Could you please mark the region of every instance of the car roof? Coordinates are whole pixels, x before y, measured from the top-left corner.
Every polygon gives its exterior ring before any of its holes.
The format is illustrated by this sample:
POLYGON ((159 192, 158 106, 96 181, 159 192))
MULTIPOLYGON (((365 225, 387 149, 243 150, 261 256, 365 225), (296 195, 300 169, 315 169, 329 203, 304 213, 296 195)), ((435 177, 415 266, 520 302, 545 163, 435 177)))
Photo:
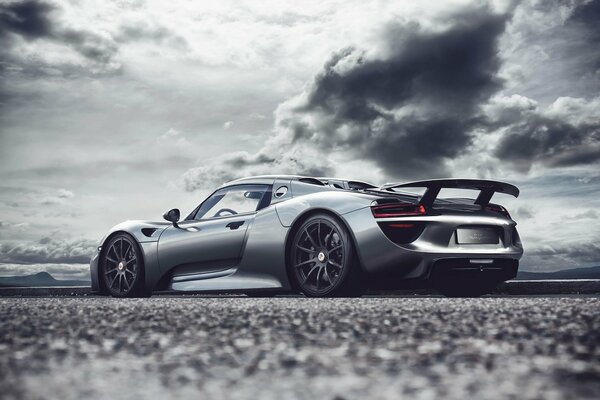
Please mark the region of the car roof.
POLYGON ((223 184, 222 187, 225 187, 240 184, 272 184, 275 180, 279 179, 286 180, 299 180, 305 178, 311 178, 297 175, 259 175, 257 176, 253 176, 241 178, 230 181, 223 184))
POLYGON ((240 184, 271 184, 276 180, 291 180, 324 186, 328 185, 330 181, 350 182, 367 187, 371 187, 375 188, 377 186, 367 182, 356 180, 352 180, 340 178, 324 177, 316 177, 300 175, 261 175, 257 176, 246 177, 227 182, 221 186, 224 187, 240 184))

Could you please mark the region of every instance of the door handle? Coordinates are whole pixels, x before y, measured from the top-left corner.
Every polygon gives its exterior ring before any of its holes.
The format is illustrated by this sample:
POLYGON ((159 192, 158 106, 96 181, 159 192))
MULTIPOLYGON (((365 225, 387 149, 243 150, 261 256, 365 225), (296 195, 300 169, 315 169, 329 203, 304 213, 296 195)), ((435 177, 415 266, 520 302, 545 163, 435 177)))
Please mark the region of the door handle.
POLYGON ((240 226, 244 224, 244 221, 237 221, 235 222, 231 222, 226 225, 226 227, 230 228, 232 230, 238 229, 240 226))

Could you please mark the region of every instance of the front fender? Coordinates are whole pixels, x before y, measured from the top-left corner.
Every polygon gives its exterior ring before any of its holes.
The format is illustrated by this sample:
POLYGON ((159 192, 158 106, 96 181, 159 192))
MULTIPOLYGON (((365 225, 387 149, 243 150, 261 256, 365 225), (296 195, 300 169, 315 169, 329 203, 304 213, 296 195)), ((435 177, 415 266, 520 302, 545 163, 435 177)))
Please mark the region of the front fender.
POLYGON ((157 259, 157 242, 162 232, 172 224, 165 222, 137 221, 126 221, 112 227, 101 240, 97 252, 93 256, 90 262, 90 274, 92 290, 97 291, 101 291, 101 285, 99 273, 100 257, 102 249, 108 238, 119 232, 124 232, 132 235, 138 243, 141 250, 145 269, 145 285, 148 290, 152 290, 159 281, 161 277, 157 259))
POLYGON ((163 230, 172 225, 171 223, 165 222, 142 221, 134 220, 132 221, 126 221, 112 227, 102 239, 100 245, 104 244, 107 238, 117 232, 125 232, 131 235, 140 243, 157 241, 163 230))

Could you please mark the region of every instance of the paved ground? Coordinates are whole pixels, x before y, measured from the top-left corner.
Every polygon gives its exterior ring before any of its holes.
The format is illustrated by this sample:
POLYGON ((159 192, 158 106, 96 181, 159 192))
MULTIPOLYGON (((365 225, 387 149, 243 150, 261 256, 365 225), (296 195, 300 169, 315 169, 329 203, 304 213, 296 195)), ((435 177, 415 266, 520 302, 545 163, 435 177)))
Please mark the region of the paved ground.
POLYGON ((492 297, 479 299, 411 298, 373 298, 321 300, 297 298, 253 299, 241 297, 154 297, 150 299, 117 300, 105 298, 0 298, 0 391, 2 398, 156 398, 161 397, 271 399, 454 399, 475 398, 498 399, 514 398, 527 399, 600 398, 600 297, 492 297))

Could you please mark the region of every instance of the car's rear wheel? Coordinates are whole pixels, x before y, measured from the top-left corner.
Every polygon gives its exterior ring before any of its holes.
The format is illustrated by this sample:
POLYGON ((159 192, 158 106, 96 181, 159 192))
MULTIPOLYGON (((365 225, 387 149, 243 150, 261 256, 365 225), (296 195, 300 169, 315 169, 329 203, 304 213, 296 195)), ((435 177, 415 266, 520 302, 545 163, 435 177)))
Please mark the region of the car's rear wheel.
POLYGON ((116 235, 109 240, 105 247, 101 261, 101 275, 107 293, 114 297, 137 297, 145 295, 143 280, 143 263, 142 256, 136 241, 128 234, 122 233, 116 235))
POLYGON ((350 235, 345 226, 335 218, 327 214, 317 214, 310 217, 299 226, 292 239, 288 264, 290 269, 290 274, 297 288, 306 295, 312 297, 359 296, 364 293, 361 270, 356 258, 353 242, 350 235))

